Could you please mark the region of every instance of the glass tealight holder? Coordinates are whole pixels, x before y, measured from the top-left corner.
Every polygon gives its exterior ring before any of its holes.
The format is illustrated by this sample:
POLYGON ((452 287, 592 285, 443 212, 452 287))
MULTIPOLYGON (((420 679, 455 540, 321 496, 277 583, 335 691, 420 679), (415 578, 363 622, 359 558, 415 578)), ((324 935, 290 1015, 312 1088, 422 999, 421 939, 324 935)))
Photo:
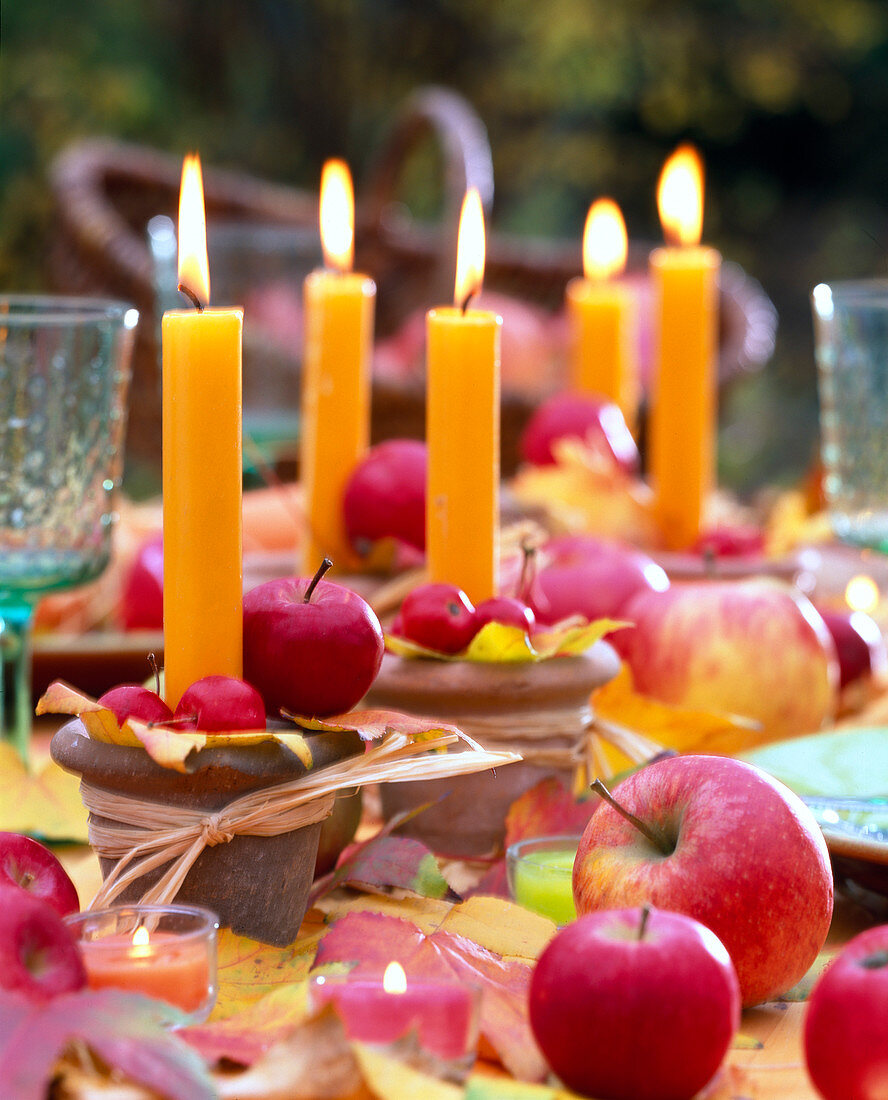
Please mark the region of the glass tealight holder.
POLYGON ((580 837, 577 833, 532 838, 515 843, 508 847, 506 854, 507 879, 511 897, 517 904, 550 919, 560 926, 577 918, 572 887, 572 872, 580 837))
POLYGON ((309 1008, 316 1012, 328 1004, 332 1005, 341 1019, 349 1039, 370 1045, 426 1073, 457 1083, 464 1082, 475 1063, 479 1038, 481 990, 478 986, 454 980, 408 979, 400 969, 400 984, 392 988, 386 975, 381 977, 316 975, 309 984, 309 1008))
POLYGON ((89 987, 95 990, 110 988, 143 995, 166 1002, 185 1013, 188 1024, 204 1022, 217 1000, 217 936, 219 925, 217 916, 209 910, 198 907, 173 905, 132 905, 85 912, 64 918, 78 939, 84 961, 89 987))

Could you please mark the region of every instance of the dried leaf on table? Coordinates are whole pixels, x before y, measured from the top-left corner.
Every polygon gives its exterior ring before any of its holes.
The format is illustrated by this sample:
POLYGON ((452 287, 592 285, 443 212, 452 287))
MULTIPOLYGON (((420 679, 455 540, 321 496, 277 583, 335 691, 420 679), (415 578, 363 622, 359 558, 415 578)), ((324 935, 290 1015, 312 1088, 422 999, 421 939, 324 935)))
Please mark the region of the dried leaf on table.
POLYGON ((290 945, 282 948, 269 946, 236 934, 229 929, 222 929, 219 934, 218 947, 218 994, 216 1006, 211 1017, 211 1022, 228 1018, 243 1012, 272 991, 306 979, 311 968, 320 933, 300 938, 290 945))
POLYGON ((576 655, 586 651, 607 634, 630 624, 617 620, 601 619, 593 622, 571 622, 535 634, 532 639, 520 627, 494 622, 486 623, 463 651, 454 655, 427 649, 403 637, 392 635, 386 635, 386 645, 389 651, 400 657, 446 661, 468 661, 503 664, 536 662, 562 656, 576 655))
POLYGON ((547 1085, 533 1084, 505 1079, 474 1075, 469 1079, 464 1095, 464 1100, 580 1100, 575 1094, 565 1089, 547 1085))
POLYGON ((219 1100, 373 1100, 373 1095, 364 1082, 364 1076, 339 1019, 331 1006, 292 1032, 288 1038, 277 1043, 246 1072, 216 1077, 219 1100))
MULTIPOLYGON (((410 921, 368 912, 353 912, 339 919, 326 934, 319 945, 316 962, 319 966, 334 963, 352 964, 350 973, 380 977, 389 962, 395 959, 402 964, 409 978, 459 980, 479 985, 482 990, 481 1031, 511 1074, 524 1080, 541 1080, 546 1072, 545 1063, 535 1043, 529 1024, 527 1002, 532 963, 521 957, 506 958, 461 935, 442 930, 426 935, 410 921)), ((527 946, 521 943, 512 954, 516 956, 527 946)), ((491 933, 485 922, 479 920, 479 925, 491 933)))
POLYGON ((420 896, 442 899, 453 895, 442 874, 435 856, 427 847, 417 840, 407 837, 381 836, 362 844, 335 869, 322 893, 312 893, 312 902, 334 887, 349 886, 385 894, 393 888, 405 889, 420 896))
POLYGON ((287 1037, 309 1015, 307 981, 295 981, 276 988, 235 1014, 184 1029, 179 1033, 185 1041, 199 1052, 209 1065, 215 1065, 223 1059, 245 1066, 251 1066, 277 1042, 287 1037))
POLYGON ((597 798, 578 801, 559 779, 552 777, 542 780, 517 798, 510 806, 506 819, 506 846, 525 839, 546 836, 582 833, 598 802, 597 798))
POLYGON ((79 778, 65 771, 52 761, 48 761, 39 771, 29 772, 15 749, 9 743, 0 743, 0 830, 26 834, 51 842, 68 841, 86 844, 88 816, 79 795, 79 778))
POLYGON ((389 1057, 361 1043, 355 1043, 353 1049, 362 1073, 374 1096, 380 1100, 461 1100, 464 1094, 461 1088, 437 1079, 393 1057, 389 1057))
POLYGON ((441 923, 440 930, 460 935, 503 957, 519 958, 529 962, 535 962, 556 931, 555 923, 546 918, 504 899, 489 897, 475 896, 453 907, 441 923))
MULTIPOLYGON (((685 752, 731 755, 753 746, 759 739, 760 724, 745 717, 724 713, 693 710, 660 702, 635 691, 630 670, 624 663, 619 673, 614 679, 594 692, 592 698, 593 709, 600 726, 605 729, 609 725, 638 734, 663 747, 685 752)), ((614 749, 608 756, 614 771, 619 771, 635 762, 614 749)))
POLYGON ((69 1041, 81 1040, 110 1068, 168 1100, 213 1100, 216 1094, 201 1058, 167 1029, 184 1018, 180 1012, 154 1000, 112 990, 86 991, 59 996, 44 1004, 34 1004, 23 997, 5 992, 0 993, 0 1076, 4 1100, 44 1100, 56 1061, 69 1041))
POLYGON ((80 718, 92 739, 106 743, 138 747, 138 742, 126 725, 120 726, 114 713, 94 700, 63 681, 57 680, 50 684, 38 702, 35 713, 39 716, 46 714, 64 714, 80 718))
POLYGON ((362 912, 373 913, 407 919, 427 934, 436 930, 450 911, 452 907, 451 903, 441 900, 418 897, 393 898, 382 896, 357 896, 339 892, 320 899, 317 903, 317 908, 324 913, 330 921, 334 921, 349 913, 362 912))

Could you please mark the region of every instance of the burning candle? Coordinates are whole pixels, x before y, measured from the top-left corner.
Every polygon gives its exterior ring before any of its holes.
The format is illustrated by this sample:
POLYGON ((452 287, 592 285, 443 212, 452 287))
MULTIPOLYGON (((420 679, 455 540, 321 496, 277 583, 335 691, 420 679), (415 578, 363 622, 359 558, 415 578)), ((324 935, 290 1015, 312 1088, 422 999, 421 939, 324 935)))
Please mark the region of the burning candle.
POLYGON ((485 254, 484 220, 480 194, 472 187, 464 199, 459 225, 454 306, 434 309, 427 314, 427 437, 428 451, 426 549, 430 580, 458 585, 477 603, 496 594, 498 553, 500 441, 500 346, 501 318, 492 312, 468 309, 471 299, 481 292, 485 254))
POLYGON ((415 1031, 420 1048, 442 1061, 458 1063, 474 1057, 478 1036, 478 988, 460 983, 443 981, 408 981, 403 967, 396 961, 387 966, 382 979, 319 976, 312 982, 311 1001, 315 1008, 331 1002, 336 1006, 350 1039, 383 1045, 392 1043, 415 1031))
POLYGON ((218 922, 214 914, 197 907, 144 905, 83 912, 65 919, 78 938, 90 989, 113 988, 162 1000, 186 1012, 193 1022, 207 1017, 214 1003, 216 992, 216 943, 218 922))
POLYGON ((649 261, 655 295, 657 325, 650 423, 650 470, 662 540, 668 549, 683 549, 693 545, 701 531, 706 501, 715 484, 717 354, 719 253, 700 244, 703 210, 703 168, 698 153, 690 146, 681 146, 666 163, 661 174, 658 190, 659 215, 669 247, 655 249, 649 261))
POLYGON ((178 232, 180 289, 193 301, 195 309, 165 312, 162 322, 163 396, 163 488, 165 699, 172 708, 192 682, 211 674, 242 676, 242 554, 241 359, 243 310, 239 309, 208 309, 210 294, 202 179, 199 158, 189 155, 183 165, 178 232))
POLYGON ((634 338, 635 304, 629 288, 617 281, 625 268, 628 251, 628 237, 620 207, 610 199, 602 198, 591 205, 587 216, 583 240, 584 277, 571 280, 565 293, 570 329, 570 375, 572 388, 577 391, 604 396, 619 406, 628 424, 633 425, 637 418, 638 384, 634 338))
POLYGON ((320 229, 326 269, 313 272, 304 283, 305 337, 303 368, 301 443, 301 478, 305 493, 308 527, 304 566, 311 573, 327 555, 340 567, 358 565, 358 560, 348 544, 344 529, 343 498, 347 480, 369 445, 370 361, 373 339, 373 318, 376 288, 372 279, 352 272, 354 231, 354 200, 350 174, 344 162, 332 159, 325 164, 322 176, 320 202, 320 229))

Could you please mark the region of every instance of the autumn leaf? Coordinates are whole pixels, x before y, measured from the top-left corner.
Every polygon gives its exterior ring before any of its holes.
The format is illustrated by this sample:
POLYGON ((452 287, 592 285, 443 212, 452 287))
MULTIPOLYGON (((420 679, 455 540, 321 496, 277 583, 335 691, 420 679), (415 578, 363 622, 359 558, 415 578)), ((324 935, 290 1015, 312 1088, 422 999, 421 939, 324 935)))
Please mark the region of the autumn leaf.
POLYGON ((137 747, 139 743, 127 725, 121 727, 114 713, 94 700, 63 681, 58 680, 50 684, 36 705, 36 714, 40 716, 46 714, 65 714, 80 718, 91 739, 106 743, 137 747))
POLYGON ((407 1064, 399 1058, 391 1057, 363 1043, 353 1043, 353 1051, 364 1078, 374 1096, 381 1100, 462 1100, 464 1094, 461 1088, 435 1078, 407 1064))
POLYGON ((66 841, 86 843, 88 839, 88 815, 82 803, 79 792, 79 778, 65 771, 52 761, 48 761, 36 772, 27 771, 17 751, 8 743, 0 742, 0 830, 10 832, 26 834, 53 842, 66 841))
POLYGON ((584 653, 606 635, 629 624, 619 620, 602 619, 591 622, 568 622, 534 634, 531 639, 520 627, 494 622, 486 623, 473 638, 465 649, 455 655, 427 649, 399 636, 386 635, 386 644, 389 651, 401 657, 432 659, 444 661, 472 661, 480 663, 527 663, 584 653))
POLYGON ((489 1076, 473 1075, 467 1083, 463 1100, 579 1100, 576 1094, 563 1089, 545 1085, 533 1084, 501 1078, 494 1078, 489 1076))
POLYGON ((378 740, 390 733, 400 733, 410 738, 417 739, 427 735, 456 734, 460 732, 457 727, 431 718, 426 718, 385 710, 351 711, 344 715, 321 718, 297 716, 283 710, 283 715, 305 729, 320 731, 346 731, 355 732, 365 741, 378 740))
MULTIPOLYGON (((593 693, 592 702, 599 728, 606 734, 608 725, 642 736, 665 748, 671 748, 683 753, 702 753, 720 755, 732 755, 759 742, 760 725, 749 719, 725 713, 693 710, 660 702, 636 692, 628 666, 624 664, 616 677, 593 693)), ((607 755, 614 771, 619 771, 635 762, 618 750, 608 748, 607 755)))
POLYGON ((247 937, 240 936, 228 929, 221 929, 218 940, 218 992, 216 1005, 210 1021, 226 1019, 244 1011, 273 991, 308 978, 320 934, 297 939, 293 944, 281 948, 262 944, 247 937))
POLYGON ((66 1045, 73 1040, 81 1040, 113 1070, 169 1100, 212 1100, 217 1094, 198 1055, 167 1030, 172 1025, 184 1023, 184 1015, 170 1006, 144 997, 112 990, 88 991, 62 995, 46 1003, 34 1003, 16 994, 0 991, 0 1071, 4 1100, 45 1100, 57 1059, 66 1045))
POLYGON ((471 940, 488 950, 504 957, 517 958, 533 963, 555 934, 556 926, 552 921, 504 899, 476 896, 451 908, 439 926, 439 930, 454 933, 471 940))
POLYGON ((440 871, 436 857, 426 846, 412 837, 375 836, 363 844, 356 846, 327 878, 320 890, 312 890, 311 903, 328 891, 342 885, 384 893, 396 887, 424 897, 443 898, 452 893, 440 871))
POLYGON ((525 839, 556 835, 581 834, 598 803, 597 799, 578 801, 557 777, 549 777, 541 781, 521 795, 511 804, 506 817, 506 847, 525 839))
POLYGON ((280 985, 234 1014, 180 1030, 181 1037, 199 1052, 208 1063, 214 1064, 224 1059, 246 1066, 252 1065, 276 1043, 285 1038, 309 1015, 307 981, 302 980, 280 985))

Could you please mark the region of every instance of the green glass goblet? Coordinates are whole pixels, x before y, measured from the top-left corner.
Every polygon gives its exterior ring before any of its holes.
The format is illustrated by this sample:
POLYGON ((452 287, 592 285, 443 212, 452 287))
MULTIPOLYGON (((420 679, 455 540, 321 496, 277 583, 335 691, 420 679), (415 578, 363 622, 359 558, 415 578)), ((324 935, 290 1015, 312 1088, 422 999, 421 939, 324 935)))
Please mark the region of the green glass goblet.
POLYGON ((131 351, 138 312, 123 302, 85 298, 13 295, 0 297, 0 693, 0 732, 26 756, 32 721, 30 689, 30 627, 34 606, 41 595, 85 583, 99 576, 109 561, 114 518, 113 498, 120 481, 131 351))

